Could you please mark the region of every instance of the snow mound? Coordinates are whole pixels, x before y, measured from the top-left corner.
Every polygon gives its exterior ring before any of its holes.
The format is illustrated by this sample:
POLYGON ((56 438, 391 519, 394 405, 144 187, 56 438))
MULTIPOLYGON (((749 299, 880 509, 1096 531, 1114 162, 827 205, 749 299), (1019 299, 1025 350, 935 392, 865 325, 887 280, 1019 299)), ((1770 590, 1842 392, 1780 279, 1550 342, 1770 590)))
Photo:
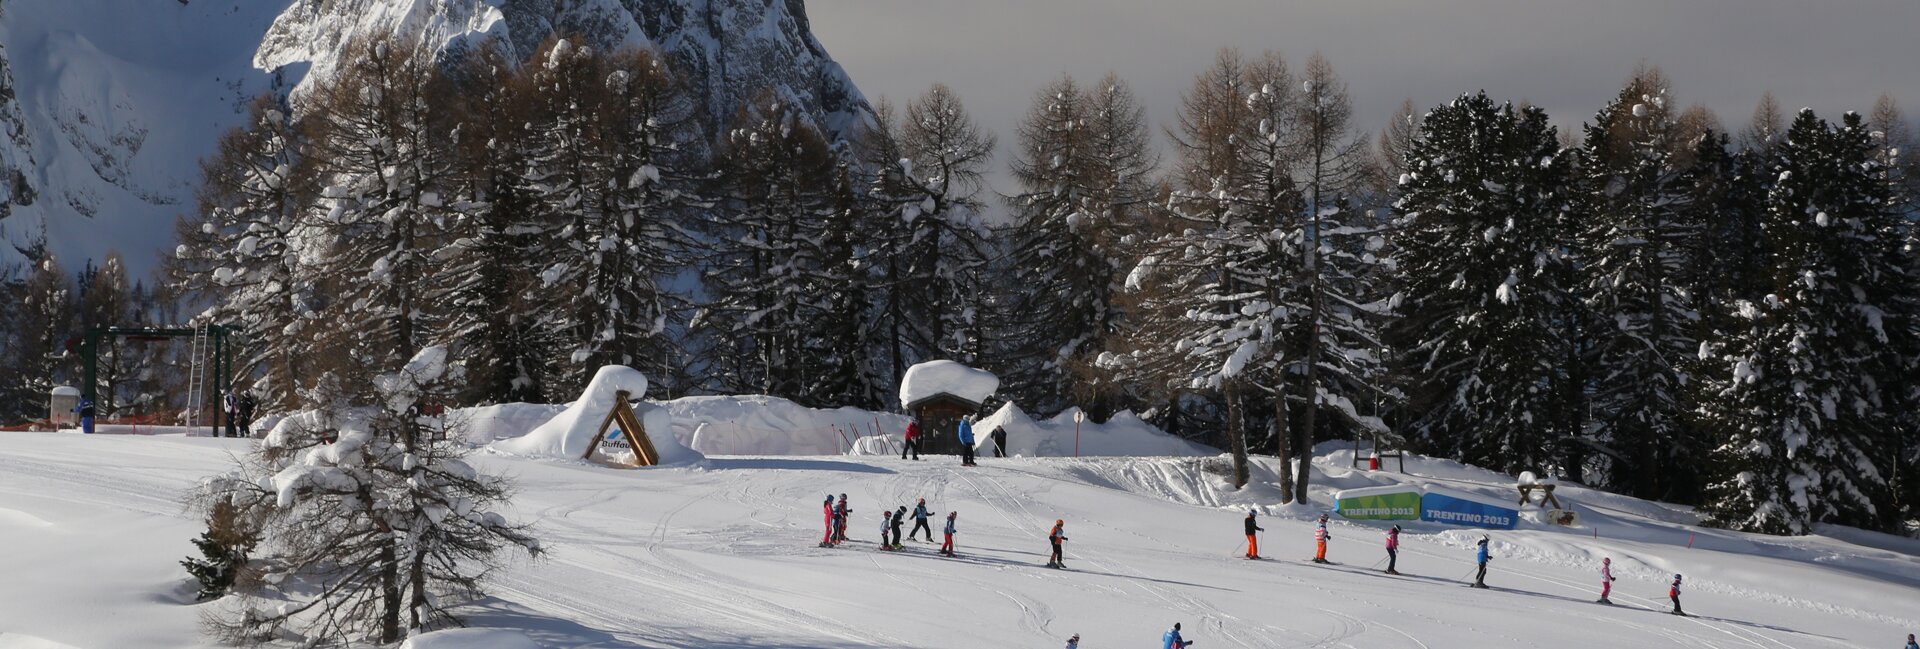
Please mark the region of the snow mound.
POLYGON ((401 649, 540 649, 540 645, 534 642, 520 631, 504 629, 465 628, 430 632, 415 636, 402 643, 401 649))
POLYGON ((863 439, 904 430, 908 418, 898 414, 878 413, 851 407, 832 409, 809 408, 783 398, 761 395, 687 397, 659 403, 672 417, 675 436, 702 454, 753 455, 838 455, 846 453, 863 439))
POLYGON ((34 636, 7 632, 0 632, 0 649, 79 649, 71 645, 65 644, 34 636))
POLYGON ((966 366, 952 360, 936 360, 917 364, 909 368, 903 377, 900 389, 900 400, 903 408, 915 402, 942 393, 947 393, 981 404, 996 391, 999 385, 999 379, 991 373, 966 366))
POLYGON ((462 436, 470 445, 483 446, 494 442, 523 436, 548 421, 552 420, 566 409, 566 405, 519 403, 507 403, 453 410, 449 416, 449 425, 458 427, 462 436))
MULTIPOLYGON (((1129 411, 1121 411, 1105 422, 1086 421, 1079 424, 1078 453, 1082 456, 1215 456, 1221 451, 1167 433, 1145 422, 1129 411)), ((978 448, 991 449, 993 431, 1006 430, 1007 454, 1020 457, 1073 456, 1076 451, 1074 415, 1080 410, 1072 408, 1044 421, 1035 421, 1010 401, 993 414, 974 424, 978 448)))
POLYGON ((685 446, 672 433, 672 416, 664 409, 637 398, 645 392, 647 381, 641 373, 629 367, 611 365, 602 367, 595 375, 581 396, 559 414, 522 437, 495 442, 489 448, 514 455, 557 457, 569 459, 580 459, 597 440, 600 425, 615 403, 618 391, 625 391, 635 399, 629 402, 640 420, 659 455, 659 465, 686 464, 704 459, 701 454, 685 446))

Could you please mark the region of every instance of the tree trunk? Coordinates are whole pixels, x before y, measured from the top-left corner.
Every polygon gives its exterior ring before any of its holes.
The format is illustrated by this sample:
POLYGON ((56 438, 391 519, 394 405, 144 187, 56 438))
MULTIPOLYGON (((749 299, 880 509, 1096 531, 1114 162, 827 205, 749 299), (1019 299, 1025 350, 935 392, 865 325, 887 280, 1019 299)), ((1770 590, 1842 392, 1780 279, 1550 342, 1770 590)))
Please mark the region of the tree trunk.
POLYGON ((1229 379, 1223 384, 1223 392, 1227 408, 1226 413, 1226 426, 1230 451, 1232 455, 1234 485, 1236 489, 1244 487, 1249 481, 1249 475, 1247 449, 1241 414, 1241 407, 1236 387, 1236 381, 1229 379))
POLYGON ((383 542, 379 555, 380 566, 379 573, 382 601, 382 612, 380 620, 380 642, 387 645, 401 640, 400 611, 403 605, 402 592, 399 580, 399 570, 396 543, 390 539, 383 542))
POLYGON ((1290 469, 1289 462, 1293 454, 1288 405, 1286 399, 1285 382, 1276 382, 1274 397, 1274 420, 1272 424, 1276 457, 1279 461, 1279 478, 1283 504, 1293 502, 1293 476, 1290 469))
POLYGON ((416 552, 409 565, 408 582, 410 593, 409 611, 410 615, 410 629, 424 630, 425 620, 422 615, 427 603, 425 570, 426 554, 422 552, 416 552))

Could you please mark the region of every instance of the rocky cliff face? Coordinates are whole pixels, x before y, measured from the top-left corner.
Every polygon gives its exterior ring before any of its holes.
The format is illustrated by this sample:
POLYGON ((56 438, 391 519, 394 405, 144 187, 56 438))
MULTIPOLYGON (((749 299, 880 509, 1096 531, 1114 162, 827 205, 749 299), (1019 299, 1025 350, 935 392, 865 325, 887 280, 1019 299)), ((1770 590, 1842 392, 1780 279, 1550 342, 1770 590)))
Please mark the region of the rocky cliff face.
POLYGON ((295 93, 332 73, 347 42, 367 35, 388 34, 429 46, 452 60, 488 38, 499 38, 523 58, 554 33, 574 35, 595 47, 647 46, 661 52, 686 77, 704 110, 697 116, 711 138, 745 102, 765 91, 801 109, 832 135, 843 136, 870 111, 862 94, 811 33, 801 0, 68 0, 0 0, 0 242, 0 264, 19 259, 14 249, 44 234, 55 253, 74 262, 118 248, 136 272, 146 272, 170 245, 173 219, 193 207, 199 160, 211 153, 219 134, 237 123, 249 97, 269 89, 295 93))
POLYGON ((862 94, 810 31, 803 0, 299 0, 280 15, 263 39, 254 63, 263 70, 310 64, 309 81, 330 74, 345 43, 372 34, 398 34, 455 58, 488 38, 500 38, 522 60, 553 34, 575 37, 596 48, 650 47, 663 54, 688 81, 704 110, 699 116, 710 129, 729 121, 743 103, 764 92, 801 108, 828 132, 841 136, 870 110, 862 94))

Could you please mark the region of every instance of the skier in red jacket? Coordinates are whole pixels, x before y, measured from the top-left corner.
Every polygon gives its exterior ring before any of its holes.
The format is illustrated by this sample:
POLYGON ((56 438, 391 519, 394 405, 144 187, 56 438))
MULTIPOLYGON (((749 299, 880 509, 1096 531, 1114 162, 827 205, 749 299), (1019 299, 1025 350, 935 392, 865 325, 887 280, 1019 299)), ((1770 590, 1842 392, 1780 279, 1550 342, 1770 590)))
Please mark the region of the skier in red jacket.
POLYGON ((920 459, 918 451, 920 434, 920 429, 916 421, 910 420, 904 432, 904 440, 902 452, 902 460, 908 459, 909 451, 912 455, 912 459, 916 460, 920 459))
POLYGON ((825 527, 825 534, 819 547, 832 547, 834 539, 833 536, 836 528, 835 523, 834 498, 832 494, 828 494, 823 504, 823 512, 825 527))

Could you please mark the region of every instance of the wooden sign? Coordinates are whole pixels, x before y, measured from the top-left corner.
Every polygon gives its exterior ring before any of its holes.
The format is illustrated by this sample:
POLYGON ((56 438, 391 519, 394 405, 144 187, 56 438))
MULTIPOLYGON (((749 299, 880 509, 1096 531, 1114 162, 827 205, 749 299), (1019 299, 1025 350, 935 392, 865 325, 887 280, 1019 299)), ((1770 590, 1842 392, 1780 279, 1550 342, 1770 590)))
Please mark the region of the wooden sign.
MULTIPOLYGON (((635 467, 658 465, 659 456, 644 427, 633 411, 629 401, 630 392, 622 390, 617 392, 615 404, 598 429, 594 442, 590 445, 582 459, 593 460, 596 452, 605 455, 600 449, 607 440, 608 429, 617 427, 626 446, 632 451, 632 461, 620 463, 635 467)), ((600 458, 609 462, 611 458, 600 458)))

